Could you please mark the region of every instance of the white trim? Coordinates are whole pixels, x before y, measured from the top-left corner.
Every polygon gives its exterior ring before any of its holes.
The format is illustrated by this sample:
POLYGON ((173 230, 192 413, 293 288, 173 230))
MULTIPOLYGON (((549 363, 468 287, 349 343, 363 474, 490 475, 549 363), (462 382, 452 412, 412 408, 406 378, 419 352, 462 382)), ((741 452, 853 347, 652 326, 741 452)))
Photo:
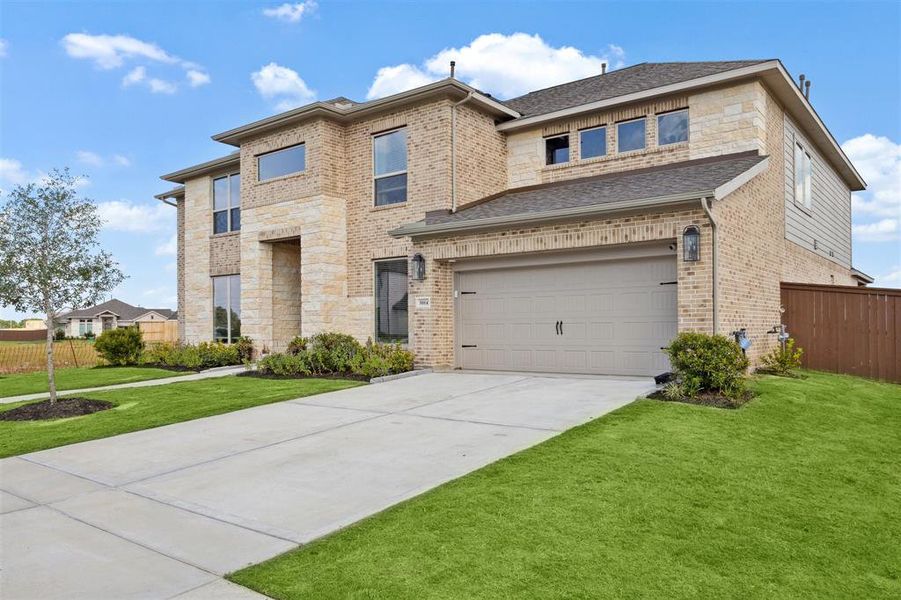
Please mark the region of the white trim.
POLYGON ((720 200, 730 194, 749 181, 758 175, 766 171, 769 166, 769 157, 765 157, 764 159, 731 180, 715 188, 712 195, 715 200, 720 200))

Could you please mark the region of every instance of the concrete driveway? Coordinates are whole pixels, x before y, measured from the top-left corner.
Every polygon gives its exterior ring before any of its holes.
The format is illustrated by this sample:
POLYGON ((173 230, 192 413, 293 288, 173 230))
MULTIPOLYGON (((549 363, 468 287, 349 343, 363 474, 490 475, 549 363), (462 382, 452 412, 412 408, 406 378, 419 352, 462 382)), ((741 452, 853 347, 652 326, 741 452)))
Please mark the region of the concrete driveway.
POLYGON ((224 574, 270 558, 615 409, 654 388, 651 379, 551 377, 516 374, 436 373, 371 385, 49 450, 0 461, 0 592, 5 599, 252 598, 260 596, 220 579, 224 574))

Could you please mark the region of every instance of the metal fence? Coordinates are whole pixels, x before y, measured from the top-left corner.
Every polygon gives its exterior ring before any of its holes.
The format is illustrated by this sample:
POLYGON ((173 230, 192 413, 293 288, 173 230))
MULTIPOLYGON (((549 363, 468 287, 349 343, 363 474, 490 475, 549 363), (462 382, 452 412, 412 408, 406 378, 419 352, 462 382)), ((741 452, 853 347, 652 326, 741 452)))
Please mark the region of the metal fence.
MULTIPOLYGON (((0 344, 0 372, 4 374, 30 372, 47 370, 46 343, 23 343, 0 344)), ((102 363, 91 342, 84 340, 62 340, 54 343, 54 364, 56 368, 77 367, 91 367, 102 363)))
POLYGON ((790 334, 804 351, 803 365, 808 368, 901 382, 901 289, 834 286, 783 283, 781 287, 782 304, 785 309, 784 321, 790 334))

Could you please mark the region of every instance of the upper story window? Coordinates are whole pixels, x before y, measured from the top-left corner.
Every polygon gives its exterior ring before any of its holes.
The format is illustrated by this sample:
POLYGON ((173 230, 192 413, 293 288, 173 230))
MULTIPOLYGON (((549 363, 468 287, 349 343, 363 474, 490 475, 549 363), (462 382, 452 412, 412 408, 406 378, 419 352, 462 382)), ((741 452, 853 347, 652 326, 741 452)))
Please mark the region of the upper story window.
POLYGON ((562 135, 545 139, 546 164, 549 165, 565 163, 569 161, 569 135, 562 135))
POLYGON ((294 146, 260 155, 257 157, 258 165, 258 180, 263 181, 295 173, 301 172, 305 170, 305 144, 299 144, 294 146))
POLYGON ((657 128, 658 146, 666 145, 688 141, 688 110, 684 109, 667 113, 657 115, 657 128))
POLYGON ((213 180, 213 234, 240 230, 240 174, 236 173, 213 180))
POLYGON ((407 133, 405 128, 373 136, 373 169, 375 205, 380 206, 406 202, 407 198, 407 133))
POLYGON ((607 154, 606 133, 606 126, 603 126, 579 131, 580 143, 580 158, 584 159, 603 156, 607 154))
POLYGON ((795 144, 794 165, 795 202, 802 205, 806 208, 810 209, 812 205, 812 162, 810 154, 806 152, 800 144, 795 144))
POLYGON ((620 153, 644 149, 646 146, 646 119, 643 117, 639 119, 617 123, 616 138, 617 136, 617 152, 620 153))

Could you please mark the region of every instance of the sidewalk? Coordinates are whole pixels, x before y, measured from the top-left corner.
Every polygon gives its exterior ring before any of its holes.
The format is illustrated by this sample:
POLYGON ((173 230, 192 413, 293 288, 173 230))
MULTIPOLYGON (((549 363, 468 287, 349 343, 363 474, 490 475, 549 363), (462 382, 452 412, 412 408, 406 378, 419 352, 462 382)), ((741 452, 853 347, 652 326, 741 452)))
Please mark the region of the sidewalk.
MULTIPOLYGON (((173 377, 97 387, 58 391, 58 395, 62 396, 99 391, 113 390, 127 388, 147 387, 188 381, 192 381, 231 375, 241 372, 246 368, 242 365, 221 367, 187 375, 173 377)), ((0 398, 0 404, 45 399, 49 397, 48 391, 30 394, 0 398)))

